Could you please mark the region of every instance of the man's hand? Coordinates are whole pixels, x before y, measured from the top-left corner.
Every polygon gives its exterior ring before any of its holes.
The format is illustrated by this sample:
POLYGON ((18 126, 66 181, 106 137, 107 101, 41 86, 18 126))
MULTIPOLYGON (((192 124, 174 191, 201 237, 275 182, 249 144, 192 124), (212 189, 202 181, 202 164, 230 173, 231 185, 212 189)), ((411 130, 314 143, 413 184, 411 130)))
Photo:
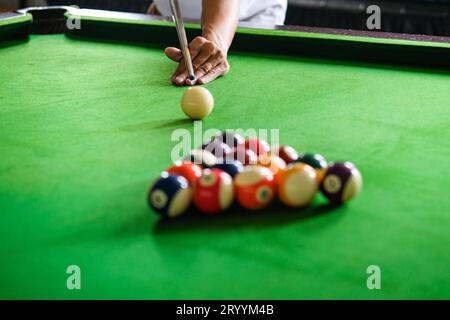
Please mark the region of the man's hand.
POLYGON ((166 48, 165 52, 166 56, 176 62, 179 62, 179 66, 172 76, 172 83, 178 86, 187 85, 191 86, 197 84, 206 84, 229 72, 230 67, 227 59, 227 55, 226 51, 220 48, 218 44, 203 37, 199 36, 192 41, 189 46, 195 77, 194 81, 189 80, 182 53, 178 48, 170 47, 166 48))

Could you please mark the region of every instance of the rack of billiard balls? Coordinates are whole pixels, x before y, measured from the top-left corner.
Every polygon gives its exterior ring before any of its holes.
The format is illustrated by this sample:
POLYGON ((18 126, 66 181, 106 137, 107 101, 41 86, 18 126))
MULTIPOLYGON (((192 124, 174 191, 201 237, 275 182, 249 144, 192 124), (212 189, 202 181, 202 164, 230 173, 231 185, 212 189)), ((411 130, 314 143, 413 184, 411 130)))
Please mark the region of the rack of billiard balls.
POLYGON ((355 165, 349 162, 336 162, 328 163, 321 154, 306 153, 300 154, 293 148, 289 146, 270 147, 266 141, 259 139, 246 139, 231 131, 226 131, 214 137, 211 141, 192 151, 182 160, 176 162, 159 176, 152 185, 148 194, 148 204, 156 213, 166 218, 175 218, 185 213, 192 204, 201 212, 207 214, 217 214, 229 208, 235 200, 244 208, 250 210, 261 210, 269 206, 276 197, 286 206, 296 208, 306 207, 310 205, 319 191, 332 203, 341 204, 353 199, 362 189, 362 177, 355 165))

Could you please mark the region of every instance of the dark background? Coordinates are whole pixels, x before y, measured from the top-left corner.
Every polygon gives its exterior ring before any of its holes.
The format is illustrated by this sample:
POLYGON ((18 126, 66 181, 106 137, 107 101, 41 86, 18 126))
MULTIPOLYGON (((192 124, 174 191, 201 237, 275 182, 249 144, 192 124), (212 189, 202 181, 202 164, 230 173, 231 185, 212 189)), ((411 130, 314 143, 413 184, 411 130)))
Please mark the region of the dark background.
MULTIPOLYGON (((400 33, 421 34, 443 36, 450 36, 450 0, 402 0, 380 1, 372 0, 368 1, 360 0, 289 0, 289 6, 286 20, 286 24, 307 26, 367 30, 366 23, 367 16, 366 9, 369 5, 375 4, 381 7, 381 31, 400 33)), ((52 0, 48 0, 49 5, 75 5, 85 8, 102 9, 109 10, 144 13, 153 0, 52 0)), ((19 1, 21 6, 28 6, 32 2, 24 1, 19 1)), ((0 0, 0 7, 2 2, 7 0, 0 0)))

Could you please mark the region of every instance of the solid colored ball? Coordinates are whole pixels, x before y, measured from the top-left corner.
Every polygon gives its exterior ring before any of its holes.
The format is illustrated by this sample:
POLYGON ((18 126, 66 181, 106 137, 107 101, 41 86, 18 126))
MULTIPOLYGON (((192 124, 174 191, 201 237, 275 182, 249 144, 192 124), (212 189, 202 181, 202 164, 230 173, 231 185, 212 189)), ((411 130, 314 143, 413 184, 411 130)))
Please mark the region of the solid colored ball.
POLYGON ((170 174, 176 174, 182 176, 187 179, 191 186, 192 186, 195 181, 201 176, 202 172, 202 167, 198 165, 188 161, 177 161, 166 171, 170 174))
POLYGON ((363 182, 361 173, 353 163, 347 162, 331 163, 326 171, 321 184, 321 190, 324 195, 330 202, 340 204, 348 201, 355 197, 362 189, 363 182))
POLYGON ((232 154, 232 158, 240 162, 246 166, 249 165, 256 165, 258 162, 258 156, 253 151, 249 149, 245 149, 243 146, 236 148, 232 154))
POLYGON ((148 196, 148 203, 153 210, 164 218, 174 218, 183 214, 188 208, 191 203, 193 194, 192 189, 189 185, 188 181, 183 177, 178 175, 170 174, 167 172, 163 172, 150 189, 148 196))
POLYGON ((261 139, 254 138, 250 138, 245 141, 245 148, 253 151, 258 156, 262 155, 266 153, 270 152, 270 145, 265 141, 261 139))
POLYGON ((252 210, 258 210, 267 207, 272 201, 276 193, 276 184, 274 176, 271 171, 267 168, 259 166, 246 166, 244 171, 236 175, 235 180, 235 192, 238 203, 244 208, 252 210))
POLYGON ((198 150, 191 150, 187 156, 183 159, 190 162, 201 166, 204 168, 206 168, 214 166, 218 161, 216 157, 210 152, 206 150, 196 149, 198 150))
POLYGON ((281 171, 277 178, 279 199, 286 205, 292 207, 302 207, 310 205, 313 201, 318 189, 318 185, 316 179, 316 172, 310 165, 300 163, 291 166, 281 171))
POLYGON ((317 182, 320 184, 323 179, 326 170, 328 166, 328 164, 326 160, 322 155, 313 153, 304 153, 299 155, 297 161, 296 159, 295 163, 304 163, 309 165, 315 169, 317 174, 317 182))
POLYGON ((282 159, 284 160, 286 164, 289 164, 295 162, 298 158, 299 156, 296 150, 292 147, 284 145, 280 145, 282 146, 273 147, 271 151, 273 154, 277 155, 282 159))
POLYGON ((233 178, 239 173, 243 171, 244 167, 242 163, 236 160, 228 158, 225 158, 223 162, 222 163, 218 163, 211 168, 218 169, 219 169, 227 173, 233 178))
POLYGON ((212 95, 205 87, 191 87, 186 90, 182 98, 182 102, 181 103, 183 112, 190 118, 194 120, 200 120, 204 118, 210 114, 213 110, 214 106, 214 99, 212 95))
POLYGON ((194 188, 194 202, 197 208, 201 211, 208 214, 216 214, 229 208, 233 201, 234 197, 234 191, 233 180, 230 175, 223 171, 218 169, 205 169, 203 172, 201 177, 197 181, 194 188))
POLYGON ((258 159, 258 164, 265 167, 270 169, 276 178, 280 171, 286 168, 286 164, 284 160, 277 156, 269 153, 268 153, 261 155, 258 159))
POLYGON ((244 146, 245 142, 245 139, 240 135, 230 130, 227 130, 217 135, 213 138, 213 141, 218 141, 222 142, 226 144, 232 149, 238 148, 240 146, 244 146))
POLYGON ((226 157, 231 154, 232 150, 228 145, 219 141, 214 141, 212 142, 206 143, 201 146, 201 149, 204 150, 208 151, 214 155, 217 159, 222 159, 226 157))

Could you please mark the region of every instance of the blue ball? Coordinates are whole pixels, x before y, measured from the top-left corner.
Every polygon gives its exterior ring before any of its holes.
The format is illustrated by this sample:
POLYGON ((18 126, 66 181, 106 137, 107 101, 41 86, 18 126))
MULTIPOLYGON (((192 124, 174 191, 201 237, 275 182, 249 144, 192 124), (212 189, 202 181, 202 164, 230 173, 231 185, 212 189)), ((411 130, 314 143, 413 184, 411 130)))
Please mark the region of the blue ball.
POLYGON ((181 176, 168 173, 164 171, 152 186, 148 195, 148 204, 158 214, 165 218, 174 218, 183 214, 188 208, 192 202, 193 192, 187 180, 181 176))
POLYGON ((243 165, 240 161, 228 158, 224 158, 226 159, 223 159, 223 163, 218 163, 211 168, 214 168, 219 169, 227 173, 234 179, 235 175, 243 171, 244 170, 244 166, 243 165))

